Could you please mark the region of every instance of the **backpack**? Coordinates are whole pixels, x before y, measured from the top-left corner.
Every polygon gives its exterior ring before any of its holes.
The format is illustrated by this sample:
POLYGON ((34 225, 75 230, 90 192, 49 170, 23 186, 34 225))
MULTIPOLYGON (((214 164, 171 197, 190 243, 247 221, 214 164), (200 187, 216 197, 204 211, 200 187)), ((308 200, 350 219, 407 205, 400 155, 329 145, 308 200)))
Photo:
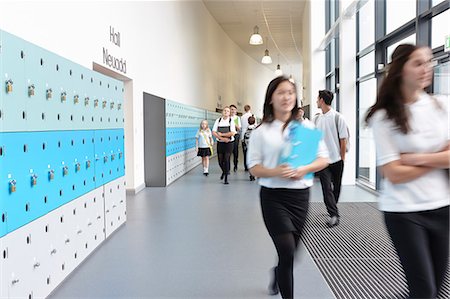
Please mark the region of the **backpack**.
POLYGON ((254 129, 252 128, 247 128, 247 129, 244 135, 243 141, 243 145, 246 147, 248 147, 248 144, 252 130, 254 129))
MULTIPOLYGON (((349 152, 350 146, 350 134, 349 129, 347 125, 344 120, 344 123, 346 127, 348 137, 346 138, 345 139, 345 144, 346 148, 345 151, 348 152, 349 152)), ((337 135, 339 140, 341 139, 339 135, 339 128, 338 123, 339 125, 339 119, 341 116, 341 114, 336 111, 335 118, 335 124, 337 131, 337 135)), ((316 127, 317 126, 318 116, 319 118, 320 114, 319 112, 314 119, 314 123, 316 127)))

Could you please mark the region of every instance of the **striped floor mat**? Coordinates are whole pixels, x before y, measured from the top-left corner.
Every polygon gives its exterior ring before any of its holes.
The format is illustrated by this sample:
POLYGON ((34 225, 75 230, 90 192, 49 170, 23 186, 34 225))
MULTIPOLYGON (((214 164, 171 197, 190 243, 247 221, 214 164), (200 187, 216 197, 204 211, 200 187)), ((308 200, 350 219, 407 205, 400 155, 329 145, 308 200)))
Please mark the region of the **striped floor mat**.
MULTIPOLYGON (((385 228, 381 213, 377 209, 376 203, 340 203, 339 208, 341 219, 339 226, 329 229, 325 223, 328 218, 324 203, 311 203, 310 210, 303 237, 304 244, 335 295, 337 299, 364 298, 407 298, 406 280, 397 255, 385 228)), ((438 298, 450 298, 450 276, 447 272, 446 280, 438 298)))

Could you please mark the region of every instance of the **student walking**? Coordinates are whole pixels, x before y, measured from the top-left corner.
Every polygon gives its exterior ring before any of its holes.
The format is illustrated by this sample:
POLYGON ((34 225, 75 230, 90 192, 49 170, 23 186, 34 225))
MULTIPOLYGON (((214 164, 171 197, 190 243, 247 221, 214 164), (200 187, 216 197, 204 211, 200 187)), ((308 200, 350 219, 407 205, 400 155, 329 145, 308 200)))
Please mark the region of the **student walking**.
POLYGON ((204 120, 200 123, 200 127, 195 136, 196 140, 196 146, 197 156, 202 157, 203 173, 206 176, 208 176, 209 170, 209 157, 212 155, 214 142, 212 137, 212 133, 208 126, 208 120, 204 120))
POLYGON ((228 180, 228 176, 230 172, 230 157, 233 150, 234 136, 236 133, 235 125, 230 116, 230 107, 225 107, 222 112, 222 117, 218 118, 215 122, 213 128, 213 134, 217 140, 217 151, 219 166, 221 167, 222 173, 220 179, 224 179, 224 184, 229 184, 228 180))
POLYGON ((324 139, 330 156, 330 165, 318 173, 320 179, 324 201, 327 210, 330 217, 327 222, 329 227, 333 227, 339 224, 340 217, 337 205, 340 196, 346 149, 346 141, 348 138, 348 130, 343 116, 333 109, 331 106, 333 98, 333 92, 326 90, 320 90, 317 99, 318 108, 323 112, 314 118, 314 122, 317 128, 323 131, 324 135, 324 139))
POLYGON ((449 196, 450 192, 448 170, 450 161, 449 140, 449 97, 432 96, 423 91, 432 83, 432 53, 430 48, 404 44, 398 46, 393 53, 387 74, 382 83, 375 104, 369 109, 366 120, 372 128, 376 147, 377 165, 381 167, 383 176, 381 196, 379 198, 379 209, 383 211, 386 227, 396 249, 405 273, 409 289, 409 298, 435 298, 441 288, 448 264, 449 250, 449 196))
MULTIPOLYGON (((297 118, 298 112, 298 104, 296 90, 296 86, 285 77, 277 77, 270 82, 268 86, 265 99, 263 119, 261 125, 252 132, 251 140, 248 151, 248 166, 251 174, 259 178, 257 182, 261 185, 260 194, 261 205, 264 222, 278 254, 278 264, 273 270, 273 277, 268 289, 271 294, 277 294, 279 289, 283 298, 293 298, 294 291, 293 266, 295 252, 298 246, 307 214, 309 205, 310 188, 314 180, 303 178, 307 173, 319 171, 328 165, 328 155, 324 141, 320 142, 316 160, 310 164, 294 169, 285 164, 279 165, 279 157, 286 145, 289 134, 289 123, 297 118)), ((308 127, 314 128, 311 122, 303 124, 308 127)))
MULTIPOLYGON (((243 136, 242 144, 244 157, 244 165, 246 170, 248 169, 247 165, 247 161, 246 157, 251 134, 253 130, 256 126, 255 121, 256 123, 256 120, 254 116, 250 116, 247 120, 248 124, 246 128, 245 133, 243 136)), ((254 181, 255 179, 255 177, 251 174, 249 175, 250 181, 254 181)))
POLYGON ((230 105, 230 117, 232 122, 234 122, 236 133, 234 136, 236 142, 233 143, 233 159, 234 169, 233 167, 234 172, 236 172, 238 168, 239 145, 241 130, 241 120, 239 116, 237 114, 237 107, 234 105, 230 105))
MULTIPOLYGON (((243 149, 244 169, 246 171, 248 171, 247 164, 246 149, 244 152, 244 145, 245 139, 244 141, 245 135, 245 134, 249 125, 248 120, 254 114, 251 112, 251 108, 250 105, 245 105, 244 108, 245 113, 241 116, 241 137, 243 149)), ((255 120, 255 126, 256 124, 256 118, 255 120)))

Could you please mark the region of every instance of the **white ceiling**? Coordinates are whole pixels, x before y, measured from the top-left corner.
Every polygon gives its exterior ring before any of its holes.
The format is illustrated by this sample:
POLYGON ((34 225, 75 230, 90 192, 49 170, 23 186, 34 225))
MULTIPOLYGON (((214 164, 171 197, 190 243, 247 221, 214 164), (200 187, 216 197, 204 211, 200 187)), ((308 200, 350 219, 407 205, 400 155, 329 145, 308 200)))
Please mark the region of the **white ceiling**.
POLYGON ((286 75, 293 74, 294 78, 298 79, 299 70, 302 64, 302 26, 310 26, 302 23, 306 0, 276 1, 240 1, 232 0, 228 1, 212 0, 203 0, 205 6, 230 38, 246 53, 251 57, 260 63, 266 48, 270 51, 273 63, 266 66, 275 72, 278 61, 278 53, 281 68, 286 75), (254 25, 258 25, 260 33, 264 40, 264 44, 257 46, 249 44, 249 39, 253 31, 254 25))

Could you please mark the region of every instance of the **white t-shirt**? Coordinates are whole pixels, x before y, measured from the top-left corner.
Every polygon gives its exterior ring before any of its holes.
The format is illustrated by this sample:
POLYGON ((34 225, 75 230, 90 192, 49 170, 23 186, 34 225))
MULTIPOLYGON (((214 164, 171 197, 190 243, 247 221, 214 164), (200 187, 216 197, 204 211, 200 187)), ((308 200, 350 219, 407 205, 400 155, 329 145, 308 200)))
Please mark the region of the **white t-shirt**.
POLYGON ((340 152, 340 143, 339 138, 343 139, 348 138, 347 126, 344 119, 342 115, 339 116, 338 123, 338 128, 336 128, 336 115, 338 112, 331 108, 327 113, 318 115, 314 122, 317 128, 323 131, 324 135, 324 139, 329 153, 330 159, 330 163, 334 163, 342 160, 340 152), (339 137, 338 134, 338 129, 339 131, 339 137))
MULTIPOLYGON (((376 146, 377 165, 381 166, 400 159, 400 153, 427 153, 438 152, 446 147, 450 139, 449 106, 450 97, 436 97, 443 109, 438 108, 434 99, 426 93, 422 93, 416 102, 406 105, 410 112, 409 123, 412 131, 405 135, 398 130, 392 120, 387 120, 385 110, 378 110, 370 120, 376 146)), ((426 174, 409 182, 398 184, 393 184, 386 178, 382 180, 382 188, 379 203, 380 210, 391 212, 412 212, 437 209, 450 204, 450 191, 448 177, 443 169, 436 169, 426 174)))
POLYGON ((249 112, 247 112, 241 116, 241 139, 243 140, 245 132, 247 129, 249 125, 248 122, 248 118, 253 115, 252 114, 249 110, 249 112))
MULTIPOLYGON (((230 132, 236 132, 235 124, 234 123, 232 119, 230 123, 230 118, 227 118, 226 120, 221 117, 221 118, 216 119, 212 131, 213 131, 217 132, 218 128, 219 127, 223 127, 230 126, 230 132), (220 119, 220 124, 219 122, 220 119)), ((231 137, 231 138, 230 142, 234 141, 234 137, 231 137)), ((216 141, 220 142, 219 140, 216 141)))
POLYGON ((195 138, 198 139, 198 147, 201 148, 209 148, 210 146, 211 139, 209 138, 212 138, 212 133, 210 129, 205 130, 201 130, 199 129, 196 134, 195 138))
MULTIPOLYGON (((257 128, 253 130, 250 139, 247 155, 247 164, 249 168, 259 164, 267 168, 274 168, 279 165, 279 160, 281 152, 286 146, 287 141, 288 129, 283 130, 284 123, 278 120, 275 120, 271 123, 263 123, 257 128)), ((276 177, 271 177, 269 178, 259 178, 258 181, 259 185, 271 188, 305 189, 313 185, 313 179, 307 179, 295 180, 276 177)), ((319 148, 317 153, 317 157, 321 157, 328 158, 328 152, 323 139, 319 144, 319 148)), ((314 128, 314 124, 309 121, 304 121, 303 124, 307 127, 314 128)))

